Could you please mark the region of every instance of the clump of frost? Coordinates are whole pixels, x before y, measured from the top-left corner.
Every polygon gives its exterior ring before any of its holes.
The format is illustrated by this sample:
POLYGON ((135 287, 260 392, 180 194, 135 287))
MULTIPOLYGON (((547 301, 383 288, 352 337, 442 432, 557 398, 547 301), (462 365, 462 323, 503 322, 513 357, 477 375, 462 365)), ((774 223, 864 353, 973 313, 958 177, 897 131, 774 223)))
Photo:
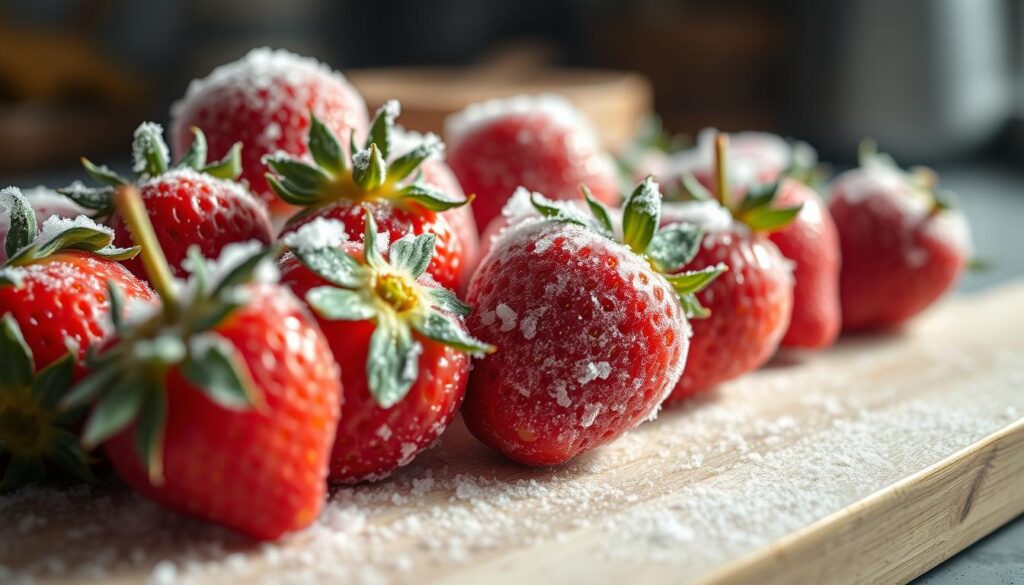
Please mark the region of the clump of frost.
POLYGON ((318 249, 336 247, 347 241, 348 237, 343 224, 339 221, 322 217, 316 217, 293 232, 289 233, 282 238, 285 245, 294 250, 304 253, 310 252, 318 249))

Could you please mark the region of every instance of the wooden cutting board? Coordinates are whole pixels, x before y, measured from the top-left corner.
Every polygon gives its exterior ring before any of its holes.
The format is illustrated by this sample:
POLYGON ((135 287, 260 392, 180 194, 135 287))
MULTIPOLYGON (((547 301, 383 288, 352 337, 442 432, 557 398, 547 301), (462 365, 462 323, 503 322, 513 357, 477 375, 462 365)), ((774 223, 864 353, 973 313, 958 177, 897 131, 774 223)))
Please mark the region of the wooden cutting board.
POLYGON ((1024 511, 1024 282, 981 295, 950 299, 902 333, 848 338, 824 355, 781 356, 769 367, 685 407, 669 411, 612 445, 559 469, 537 470, 512 465, 478 445, 457 422, 439 445, 389 480, 376 485, 337 490, 317 525, 276 545, 254 545, 234 535, 172 515, 121 488, 32 488, 0 500, 0 583, 31 577, 40 582, 170 583, 359 582, 527 583, 536 581, 754 583, 878 583, 907 582, 1024 511))

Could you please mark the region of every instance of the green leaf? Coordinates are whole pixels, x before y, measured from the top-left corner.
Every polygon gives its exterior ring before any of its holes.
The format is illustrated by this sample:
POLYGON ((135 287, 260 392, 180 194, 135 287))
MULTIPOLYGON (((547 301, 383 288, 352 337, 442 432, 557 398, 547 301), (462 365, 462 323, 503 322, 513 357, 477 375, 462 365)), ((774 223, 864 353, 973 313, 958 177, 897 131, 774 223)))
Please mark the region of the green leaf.
POLYGON ((189 149, 184 155, 178 163, 177 168, 187 168, 197 171, 201 171, 206 164, 207 152, 207 142, 203 133, 198 127, 192 127, 193 141, 189 149))
POLYGON ((112 364, 104 364, 104 367, 99 367, 76 384, 69 391, 60 401, 59 408, 65 411, 90 404, 94 399, 106 390, 113 384, 120 373, 119 368, 112 364))
POLYGON ((624 205, 623 220, 623 242, 638 254, 644 254, 658 227, 661 213, 661 195, 655 182, 648 176, 636 188, 627 199, 624 205))
POLYGON ((581 190, 584 198, 600 230, 603 231, 605 236, 610 237, 614 236, 614 227, 606 207, 600 202, 596 200, 588 187, 581 184, 581 190))
POLYGON ((428 293, 437 308, 448 312, 463 318, 468 316, 471 312, 470 306, 464 303, 450 290, 443 288, 431 288, 428 293))
POLYGON ((163 461, 164 441, 166 429, 166 390, 161 379, 156 388, 150 389, 142 406, 139 418, 137 422, 135 436, 136 446, 143 468, 147 470, 150 482, 154 485, 162 485, 164 480, 163 471, 163 461))
POLYGON ((573 209, 562 206, 556 205, 550 200, 536 192, 530 192, 530 200, 533 207, 542 217, 561 222, 570 223, 586 227, 590 227, 590 222, 584 217, 573 209))
POLYGON ((381 186, 387 178, 386 163, 378 147, 374 142, 365 150, 360 151, 353 156, 353 179, 360 188, 366 191, 371 191, 381 186))
POLYGON ((227 298, 222 298, 206 311, 203 311, 192 320, 191 329, 194 333, 201 333, 212 329, 216 327, 232 314, 236 310, 242 305, 227 298))
POLYGON ((721 265, 711 266, 698 270, 669 275, 665 275, 666 278, 678 294, 691 294, 696 293, 702 290, 717 278, 721 274, 727 271, 727 266, 720 264, 721 265))
POLYGON ((321 169, 285 155, 284 154, 263 156, 263 162, 276 173, 304 193, 319 193, 332 179, 321 169))
POLYGON ((282 249, 278 243, 273 243, 263 247, 248 258, 234 267, 217 283, 212 295, 218 297, 231 288, 251 281, 256 269, 262 262, 271 260, 279 255, 282 249))
POLYGON ((14 257, 18 251, 30 245, 33 241, 37 233, 37 228, 35 212, 31 205, 18 188, 10 187, 0 190, 0 206, 7 209, 9 217, 9 229, 4 244, 5 251, 8 258, 14 257))
POLYGON ((414 322, 415 329, 425 336, 433 340, 462 351, 474 353, 491 353, 497 349, 493 346, 473 338, 455 319, 433 311, 426 314, 423 319, 414 322))
POLYGON ((167 171, 170 163, 168 149, 163 139, 161 125, 149 122, 144 122, 135 130, 133 145, 133 169, 137 172, 149 177, 155 177, 161 175, 167 171))
POLYGON ((77 249, 93 252, 106 248, 113 240, 113 234, 95 228, 78 226, 70 228, 60 233, 47 242, 41 244, 34 253, 35 258, 47 257, 61 250, 77 249))
POLYGON ((107 259, 119 261, 127 260, 136 257, 141 251, 141 246, 135 246, 128 248, 120 248, 113 246, 107 246, 97 250, 92 251, 92 253, 107 259))
POLYGON ((368 149, 375 144, 384 160, 388 158, 391 151, 391 139, 394 126, 395 120, 400 113, 400 103, 396 100, 387 100, 378 110, 374 119, 371 124, 370 130, 363 148, 368 149))
POLYGON ((72 385, 75 362, 73 354, 69 351, 36 374, 35 378, 32 383, 33 394, 41 405, 49 410, 53 410, 57 408, 61 399, 68 392, 72 385))
POLYGON ((380 320, 371 336, 366 367, 368 386, 370 393, 382 408, 389 408, 404 398, 419 375, 419 357, 422 352, 422 345, 414 340, 408 327, 403 324, 388 320, 380 320))
POLYGON ((742 215, 757 209, 770 206, 777 197, 781 186, 781 182, 777 181, 772 183, 758 184, 749 188, 746 195, 740 203, 736 213, 742 215))
POLYGON ((359 292, 330 286, 322 286, 310 290, 306 296, 306 300, 316 311, 320 315, 329 320, 359 321, 373 319, 378 313, 377 309, 373 303, 359 292))
POLYGON ((181 365, 181 373, 210 399, 222 407, 233 410, 245 410, 261 402, 262 398, 251 377, 247 367, 235 348, 228 340, 212 332, 207 332, 192 338, 192 350, 189 356, 181 365))
POLYGON ((371 267, 377 269, 382 269, 387 268, 387 264, 382 257, 377 245, 377 225, 370 208, 365 208, 364 231, 364 239, 363 252, 366 263, 371 267))
POLYGON ((21 387, 29 387, 32 382, 34 368, 32 353, 25 341, 19 326, 12 313, 5 313, 0 321, 0 355, 4 356, 0 363, 0 387, 12 388, 21 387))
POLYGON ((753 210, 743 215, 742 220, 751 230, 759 232, 769 232, 778 230, 783 228, 790 224, 802 210, 802 204, 796 206, 779 208, 769 207, 764 207, 753 210))
POLYGON ((47 453, 47 458, 55 463, 71 475, 92 485, 96 485, 101 483, 89 465, 89 457, 85 451, 78 437, 70 431, 55 427, 52 431, 52 439, 51 446, 47 453))
POLYGON ((168 333, 158 335, 151 338, 138 340, 129 346, 134 359, 143 364, 153 367, 162 367, 180 363, 187 355, 187 350, 181 338, 174 334, 168 333))
POLYGON ((95 180, 112 188, 116 188, 122 186, 130 184, 130 181, 104 165, 96 165, 89 160, 83 157, 81 162, 87 174, 95 180))
POLYGON ((342 287, 354 289, 360 287, 366 282, 368 275, 367 270, 341 248, 329 247, 306 251, 294 249, 293 252, 300 262, 312 271, 329 282, 342 287))
POLYGON ((82 442, 88 448, 95 447, 126 428, 136 419, 142 405, 144 395, 146 388, 139 384, 139 380, 126 377, 118 381, 99 401, 86 423, 82 436, 82 442))
POLYGON ((688 172, 682 176, 681 181, 683 190, 690 199, 698 201, 706 201, 714 199, 712 194, 692 173, 688 172))
POLYGON ((702 319, 711 316, 711 311, 702 305, 694 294, 679 294, 678 298, 685 315, 689 318, 693 318, 702 319))
POLYGON ((464 197, 453 196, 429 185, 417 182, 406 186, 400 191, 402 199, 414 201, 425 208, 432 211, 444 211, 462 206, 468 204, 468 199, 464 197))
POLYGON ((703 234, 699 227, 689 224, 680 224, 676 223, 664 227, 656 232, 647 248, 646 254, 654 263, 659 271, 663 273, 669 273, 676 272, 692 260, 698 251, 703 234))
POLYGON ((85 186, 78 181, 67 187, 58 189, 57 192, 67 197, 77 204, 87 209, 97 211, 102 215, 110 213, 113 209, 113 198, 115 187, 109 187, 91 188, 85 186))
POLYGON ((388 173, 388 180, 395 182, 403 180, 420 167, 421 163, 428 158, 435 155, 440 155, 444 149, 444 145, 436 134, 429 133, 424 136, 423 140, 407 153, 397 158, 389 164, 388 173))
POLYGON ((958 207, 958 199, 955 193, 947 190, 936 189, 931 191, 931 193, 934 203, 934 208, 939 211, 955 209, 958 207))
POLYGON ((3 471, 3 478, 0 482, 0 494, 10 493, 24 486, 37 481, 45 477, 45 465, 43 459, 31 456, 25 456, 13 455, 7 463, 6 470, 3 471))
POLYGON ((0 267, 0 287, 7 286, 13 286, 18 289, 23 283, 23 273, 20 271, 13 268, 4 268, 0 267))
POLYGON ((348 166, 340 143, 332 131, 324 125, 320 119, 310 111, 310 126, 308 138, 308 148, 316 163, 322 168, 335 174, 343 172, 348 166))
POLYGON ((110 316, 114 329, 118 334, 123 333, 124 325, 123 321, 124 299, 121 289, 112 281, 108 279, 106 283, 108 294, 108 300, 110 307, 110 316))
POLYGON ((320 193, 316 189, 306 188, 299 185, 287 179, 281 179, 276 175, 272 173, 265 173, 264 176, 272 190, 284 201, 290 204, 300 206, 306 206, 317 202, 321 198, 320 193))
POLYGON ((241 156, 242 142, 235 142, 224 157, 220 160, 207 164, 201 168, 202 172, 216 178, 231 180, 237 179, 242 174, 242 161, 241 156))
POLYGON ((406 235, 391 245, 389 254, 391 265, 395 268, 409 273, 413 278, 417 278, 425 272, 432 258, 436 240, 436 235, 432 233, 416 236, 406 235))

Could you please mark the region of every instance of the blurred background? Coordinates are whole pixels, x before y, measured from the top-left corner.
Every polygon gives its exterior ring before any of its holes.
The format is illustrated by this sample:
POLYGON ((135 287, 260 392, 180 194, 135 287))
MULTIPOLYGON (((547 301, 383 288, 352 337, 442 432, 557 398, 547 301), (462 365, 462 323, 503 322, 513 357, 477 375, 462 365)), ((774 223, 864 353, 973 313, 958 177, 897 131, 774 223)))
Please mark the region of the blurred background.
POLYGON ((861 0, 855 3, 811 0, 522 0, 502 3, 459 0, 368 2, 329 0, 0 0, 0 173, 19 173, 90 154, 123 150, 131 130, 142 117, 166 121, 169 104, 183 93, 189 80, 260 45, 280 47, 315 56, 348 73, 373 104, 384 97, 400 97, 407 108, 406 124, 431 130, 448 110, 480 97, 541 89, 564 90, 594 116, 612 146, 625 141, 639 117, 654 108, 673 132, 690 133, 710 124, 725 130, 762 129, 809 140, 830 160, 849 162, 861 137, 870 136, 899 158, 915 163, 934 163, 980 156, 1017 160, 1024 152, 1021 127, 1024 68, 1024 0, 861 0))

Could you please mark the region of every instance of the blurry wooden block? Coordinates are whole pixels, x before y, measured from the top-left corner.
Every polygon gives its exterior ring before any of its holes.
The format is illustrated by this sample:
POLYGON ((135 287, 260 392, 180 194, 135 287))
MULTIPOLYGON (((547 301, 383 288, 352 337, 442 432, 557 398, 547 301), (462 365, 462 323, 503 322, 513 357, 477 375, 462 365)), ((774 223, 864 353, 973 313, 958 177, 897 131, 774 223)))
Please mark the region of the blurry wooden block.
POLYGON ((631 139, 640 120, 652 111, 652 95, 650 85, 645 78, 637 74, 599 70, 536 68, 512 61, 464 68, 373 69, 348 71, 347 75, 365 98, 371 111, 388 99, 398 99, 402 104, 401 123, 409 129, 442 133, 445 117, 475 102, 520 94, 557 93, 565 96, 584 112, 593 122, 602 140, 610 147, 622 145, 631 139))

